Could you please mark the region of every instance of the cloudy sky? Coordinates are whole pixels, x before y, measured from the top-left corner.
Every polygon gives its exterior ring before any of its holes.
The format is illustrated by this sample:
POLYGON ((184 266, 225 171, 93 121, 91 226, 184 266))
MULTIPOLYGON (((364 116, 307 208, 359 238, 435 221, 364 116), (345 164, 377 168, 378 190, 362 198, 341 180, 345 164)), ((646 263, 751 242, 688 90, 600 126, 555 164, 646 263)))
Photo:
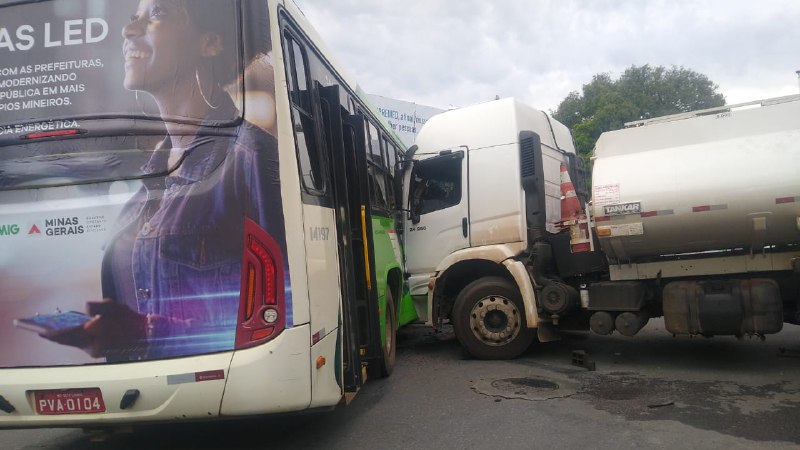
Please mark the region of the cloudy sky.
POLYGON ((729 104, 798 93, 798 78, 795 72, 800 69, 800 0, 382 0, 295 0, 334 53, 367 92, 437 107, 462 106, 511 95, 542 110, 553 110, 570 91, 579 91, 595 74, 605 72, 616 78, 628 66, 645 64, 684 67, 707 75, 725 96, 729 104))

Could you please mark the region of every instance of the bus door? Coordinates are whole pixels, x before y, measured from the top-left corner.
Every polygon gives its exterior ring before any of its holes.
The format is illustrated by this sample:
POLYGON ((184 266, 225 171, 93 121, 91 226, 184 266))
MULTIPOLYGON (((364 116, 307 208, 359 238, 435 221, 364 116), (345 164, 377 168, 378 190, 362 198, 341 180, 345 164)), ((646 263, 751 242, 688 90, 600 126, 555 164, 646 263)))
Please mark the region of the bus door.
POLYGON ((381 352, 377 292, 375 281, 371 219, 367 175, 366 151, 364 133, 365 120, 362 116, 351 114, 341 106, 338 85, 319 88, 328 163, 331 176, 336 214, 342 296, 342 328, 344 355, 344 386, 346 392, 356 392, 365 380, 364 364, 378 359, 381 352))

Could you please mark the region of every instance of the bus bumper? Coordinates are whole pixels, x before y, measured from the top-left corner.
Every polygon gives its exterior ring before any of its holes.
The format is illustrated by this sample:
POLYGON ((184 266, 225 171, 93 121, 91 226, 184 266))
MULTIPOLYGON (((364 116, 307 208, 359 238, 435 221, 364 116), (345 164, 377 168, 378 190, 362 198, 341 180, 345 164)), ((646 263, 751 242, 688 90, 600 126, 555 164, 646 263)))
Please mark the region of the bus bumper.
POLYGON ((308 361, 310 357, 308 325, 287 329, 272 341, 256 348, 239 351, 164 360, 69 367, 0 369, 0 395, 15 409, 11 412, 0 411, 0 428, 73 427, 98 428, 143 423, 211 419, 226 415, 264 414, 305 409, 310 401, 310 378, 308 361), (36 412, 34 391, 99 388, 105 408, 105 412, 93 413, 44 415, 36 412), (122 397, 134 389, 140 393, 126 409, 121 409, 122 397))

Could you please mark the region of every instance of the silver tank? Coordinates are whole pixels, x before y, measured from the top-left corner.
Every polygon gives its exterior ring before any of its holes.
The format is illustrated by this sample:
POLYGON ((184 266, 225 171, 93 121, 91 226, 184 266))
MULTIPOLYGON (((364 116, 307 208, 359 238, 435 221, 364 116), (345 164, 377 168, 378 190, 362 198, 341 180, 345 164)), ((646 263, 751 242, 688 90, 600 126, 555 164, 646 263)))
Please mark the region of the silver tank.
POLYGON ((733 249, 761 251, 765 246, 800 243, 800 95, 639 122, 628 128, 603 134, 596 143, 592 176, 592 213, 603 250, 613 262, 633 262, 663 255, 733 249))

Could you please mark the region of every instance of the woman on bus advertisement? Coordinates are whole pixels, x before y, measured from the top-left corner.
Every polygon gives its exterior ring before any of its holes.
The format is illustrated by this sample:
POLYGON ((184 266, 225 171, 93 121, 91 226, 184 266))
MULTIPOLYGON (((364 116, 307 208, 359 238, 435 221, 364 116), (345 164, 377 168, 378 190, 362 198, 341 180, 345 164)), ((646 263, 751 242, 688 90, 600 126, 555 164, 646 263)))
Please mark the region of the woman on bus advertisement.
MULTIPOLYGON (((44 335, 52 341, 81 348, 94 357, 106 356, 109 360, 149 359, 233 350, 242 281, 243 241, 245 218, 253 220, 275 240, 277 273, 285 275, 278 287, 287 304, 286 326, 291 326, 291 311, 276 140, 263 129, 243 120, 230 137, 204 135, 202 126, 229 121, 238 115, 234 103, 224 88, 240 77, 238 30, 222 17, 230 17, 235 6, 232 1, 206 0, 141 0, 129 23, 122 29, 125 72, 123 86, 128 90, 151 95, 166 125, 167 134, 143 169, 143 185, 123 207, 114 237, 107 244, 102 266, 102 302, 88 302, 87 309, 92 318, 80 328, 44 335), (201 119, 200 123, 188 126, 185 119, 201 119), (146 177, 169 171, 169 176, 146 177)), ((271 51, 265 11, 256 37, 246 44, 244 66, 271 51)))

